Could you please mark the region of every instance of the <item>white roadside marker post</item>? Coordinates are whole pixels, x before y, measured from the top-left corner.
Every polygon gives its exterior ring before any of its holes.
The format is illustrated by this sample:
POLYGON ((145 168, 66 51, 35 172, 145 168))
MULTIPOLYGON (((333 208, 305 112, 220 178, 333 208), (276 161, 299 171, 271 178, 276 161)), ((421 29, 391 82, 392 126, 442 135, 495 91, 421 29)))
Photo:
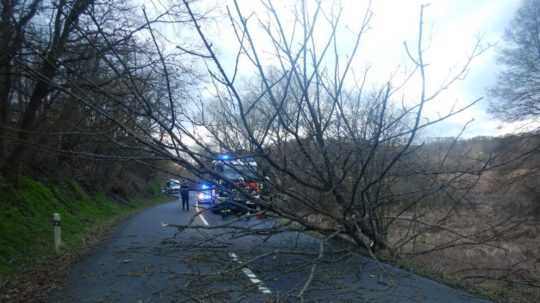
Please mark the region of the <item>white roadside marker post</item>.
POLYGON ((61 224, 60 226, 61 221, 61 217, 59 213, 54 213, 53 216, 54 239, 54 245, 56 253, 60 253, 61 239, 61 224))

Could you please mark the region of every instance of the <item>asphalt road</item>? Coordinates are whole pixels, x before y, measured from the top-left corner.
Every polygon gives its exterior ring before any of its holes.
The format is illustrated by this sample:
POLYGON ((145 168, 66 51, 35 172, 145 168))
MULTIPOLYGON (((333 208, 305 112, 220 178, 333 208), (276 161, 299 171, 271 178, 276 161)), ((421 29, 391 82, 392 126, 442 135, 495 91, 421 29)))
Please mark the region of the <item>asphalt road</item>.
POLYGON ((145 210, 119 226, 110 238, 102 243, 88 256, 72 267, 65 287, 52 293, 48 302, 80 302, 89 303, 130 302, 134 303, 165 302, 268 302, 279 297, 280 302, 300 302, 298 296, 313 271, 313 278, 304 293, 305 302, 472 302, 477 303, 490 301, 476 298, 466 293, 387 265, 377 263, 361 256, 350 256, 330 247, 325 247, 325 254, 319 259, 320 242, 316 238, 294 233, 286 233, 271 237, 265 235, 240 237, 244 227, 264 229, 276 223, 268 220, 239 221, 235 218, 223 219, 208 212, 195 217, 196 208, 194 204, 188 213, 181 210, 180 201, 175 201, 145 210), (194 226, 200 226, 205 228, 179 231, 175 228, 163 226, 163 223, 187 224, 191 221, 194 226), (228 223, 234 228, 206 229, 228 223))

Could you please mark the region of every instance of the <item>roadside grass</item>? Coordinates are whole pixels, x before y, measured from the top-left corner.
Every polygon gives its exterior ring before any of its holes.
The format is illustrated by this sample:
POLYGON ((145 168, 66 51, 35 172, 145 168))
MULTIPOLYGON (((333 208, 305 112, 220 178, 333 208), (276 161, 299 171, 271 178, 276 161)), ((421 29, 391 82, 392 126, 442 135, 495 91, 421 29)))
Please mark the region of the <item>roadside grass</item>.
POLYGON ((68 181, 58 184, 47 184, 23 176, 17 188, 4 184, 0 189, 0 200, 3 206, 0 210, 0 286, 8 279, 29 271, 50 261, 68 255, 75 255, 81 252, 104 233, 108 228, 120 219, 145 207, 166 201, 166 197, 159 194, 159 184, 152 184, 147 191, 149 198, 136 198, 129 201, 119 202, 108 199, 103 193, 90 194, 84 191, 76 182, 68 181), (63 244, 61 254, 57 255, 54 250, 52 216, 55 211, 61 215, 62 237, 63 244))

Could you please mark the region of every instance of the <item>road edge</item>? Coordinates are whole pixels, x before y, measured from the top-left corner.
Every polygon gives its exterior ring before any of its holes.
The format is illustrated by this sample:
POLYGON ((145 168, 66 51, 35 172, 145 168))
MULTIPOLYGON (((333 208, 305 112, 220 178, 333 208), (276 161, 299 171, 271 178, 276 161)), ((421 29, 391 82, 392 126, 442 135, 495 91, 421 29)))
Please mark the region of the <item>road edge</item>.
POLYGON ((32 268, 24 272, 16 274, 12 277, 8 278, 0 287, 0 302, 27 303, 38 303, 47 302, 51 292, 64 286, 69 271, 72 265, 76 263, 93 252, 100 244, 109 239, 121 224, 144 210, 163 204, 171 202, 173 198, 164 196, 159 196, 152 198, 148 198, 149 202, 139 204, 133 209, 112 217, 91 227, 85 232, 81 246, 61 253, 60 255, 47 257, 44 261, 37 264, 32 268))

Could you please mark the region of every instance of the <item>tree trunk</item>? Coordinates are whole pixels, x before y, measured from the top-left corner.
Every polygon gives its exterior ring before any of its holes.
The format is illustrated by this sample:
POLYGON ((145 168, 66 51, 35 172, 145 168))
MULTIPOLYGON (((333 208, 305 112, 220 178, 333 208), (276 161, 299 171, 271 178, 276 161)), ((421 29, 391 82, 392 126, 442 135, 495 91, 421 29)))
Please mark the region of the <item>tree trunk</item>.
POLYGON ((35 123, 38 112, 49 92, 53 80, 57 72, 57 66, 58 60, 64 52, 69 35, 77 23, 80 16, 93 0, 76 0, 69 12, 62 12, 67 6, 65 1, 61 1, 57 9, 57 13, 54 26, 54 31, 51 46, 46 54, 38 72, 41 78, 36 80, 36 84, 31 95, 29 103, 25 110, 20 123, 17 137, 18 143, 10 154, 2 168, 4 175, 11 177, 18 173, 27 156, 28 150, 27 146, 32 138, 31 133, 35 128, 35 123), (65 15, 65 19, 62 20, 61 15, 65 15))

